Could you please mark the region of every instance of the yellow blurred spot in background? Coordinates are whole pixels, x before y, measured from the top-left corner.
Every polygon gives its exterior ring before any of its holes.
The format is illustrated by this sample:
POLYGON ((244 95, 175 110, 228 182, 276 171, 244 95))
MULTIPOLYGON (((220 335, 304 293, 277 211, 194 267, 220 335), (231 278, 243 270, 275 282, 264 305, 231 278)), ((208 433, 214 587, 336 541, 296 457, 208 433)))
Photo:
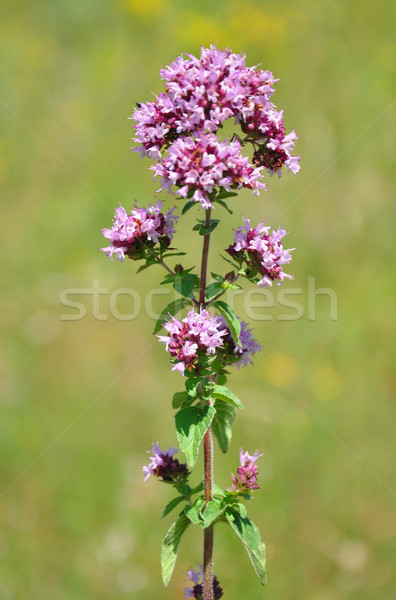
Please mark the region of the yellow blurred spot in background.
POLYGON ((154 17, 158 15, 158 13, 163 12, 163 11, 167 4, 166 0, 150 0, 149 2, 145 0, 123 0, 123 3, 130 12, 143 18, 148 17, 154 17))
POLYGON ((339 373, 335 369, 330 366, 327 366, 316 369, 310 377, 310 389, 317 398, 321 400, 331 400, 337 397, 343 388, 343 381, 339 373))
POLYGON ((267 379, 274 385, 280 387, 284 384, 287 385, 292 385, 299 379, 299 367, 297 361, 291 356, 284 354, 276 353, 268 357, 265 363, 269 370, 266 371, 267 379), (273 375, 270 373, 273 372, 273 375))

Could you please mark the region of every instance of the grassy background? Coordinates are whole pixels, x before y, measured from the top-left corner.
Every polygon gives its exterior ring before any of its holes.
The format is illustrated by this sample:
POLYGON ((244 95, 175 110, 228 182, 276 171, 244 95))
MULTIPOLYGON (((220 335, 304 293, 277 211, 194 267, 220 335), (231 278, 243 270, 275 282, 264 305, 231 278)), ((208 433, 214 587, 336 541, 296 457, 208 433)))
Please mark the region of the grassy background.
MULTIPOLYGON (((141 465, 147 462, 145 451, 156 438, 163 445, 176 443, 169 398, 182 382, 170 369, 163 348, 152 343, 152 320, 142 308, 139 318, 123 322, 111 316, 111 295, 119 288, 132 287, 142 302, 161 276, 157 267, 135 278, 136 265, 112 263, 97 250, 103 243, 101 227, 110 225, 113 206, 152 201, 156 186, 145 162, 129 150, 132 131, 127 117, 135 103, 162 89, 157 71, 183 51, 198 53, 200 45, 216 44, 247 52, 248 65, 260 63, 280 77, 275 102, 286 110, 286 126, 302 135, 297 150, 303 157, 301 174, 270 181, 270 191, 258 198, 245 193, 233 201, 234 216, 226 216, 213 241, 213 248, 223 249, 243 214, 272 223, 280 217, 296 253, 290 270, 296 279, 286 286, 303 290, 297 298, 305 310, 299 320, 280 320, 285 308, 247 309, 256 313, 255 334, 265 346, 265 354, 257 366, 235 373, 231 386, 247 405, 237 422, 230 455, 216 457, 217 483, 226 486, 240 446, 266 452, 261 461, 261 490, 248 508, 268 544, 269 587, 262 589, 233 533, 219 526, 216 536, 216 569, 227 599, 386 600, 393 597, 392 574, 395 529, 392 468, 395 371, 394 146, 394 1, 332 3, 328 0, 274 3, 249 0, 187 3, 180 0, 46 1, 3 3, 1 10, 0 63, 0 174, 2 207, 0 397, 0 597, 5 600, 85 600, 182 598, 186 569, 200 561, 202 543, 197 530, 188 531, 169 589, 161 589, 158 546, 170 522, 159 522, 160 511, 172 491, 154 481, 142 482, 141 465), (91 295, 81 297, 87 315, 80 321, 61 321, 62 314, 76 314, 59 303, 62 289, 92 288, 94 280, 105 290, 94 318, 91 295), (308 278, 313 276, 316 288, 332 288, 338 297, 337 320, 330 319, 329 298, 317 297, 315 320, 308 316, 308 278)), ((176 240, 180 248, 191 248, 189 267, 194 264, 199 241, 191 238, 192 215, 184 221, 176 240)), ((117 308, 131 313, 131 299, 124 295, 117 308)), ((239 299, 236 304, 242 317, 247 308, 239 299)), ((169 207, 173 200, 162 194, 169 207)))

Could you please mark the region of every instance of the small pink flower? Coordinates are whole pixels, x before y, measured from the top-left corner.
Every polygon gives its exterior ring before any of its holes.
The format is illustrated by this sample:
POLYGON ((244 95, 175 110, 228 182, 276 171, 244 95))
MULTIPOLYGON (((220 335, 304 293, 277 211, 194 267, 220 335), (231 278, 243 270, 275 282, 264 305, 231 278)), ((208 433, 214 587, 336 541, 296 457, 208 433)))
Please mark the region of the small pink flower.
POLYGON ((233 484, 230 491, 243 493, 247 493, 251 490, 259 489, 257 482, 258 469, 255 463, 263 454, 259 454, 257 451, 252 455, 240 448, 240 465, 237 469, 237 476, 231 474, 233 484))

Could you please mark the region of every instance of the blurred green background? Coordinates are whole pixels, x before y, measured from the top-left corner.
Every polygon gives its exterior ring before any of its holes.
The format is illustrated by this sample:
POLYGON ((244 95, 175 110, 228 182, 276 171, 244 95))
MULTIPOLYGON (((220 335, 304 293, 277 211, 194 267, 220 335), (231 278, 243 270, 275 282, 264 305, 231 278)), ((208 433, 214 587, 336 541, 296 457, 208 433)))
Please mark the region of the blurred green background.
MULTIPOLYGON (((261 461, 260 490, 248 507, 267 544, 269 584, 262 589, 239 543, 225 527, 219 527, 215 539, 216 570, 227 599, 386 600, 394 597, 395 531, 392 460, 394 456, 395 270, 394 135, 395 116, 394 41, 395 3, 389 0, 372 3, 301 0, 280 3, 236 0, 188 3, 180 0, 46 1, 2 3, 1 14, 0 168, 2 221, 0 397, 0 599, 5 600, 104 600, 182 598, 186 569, 201 561, 201 537, 198 529, 187 532, 169 589, 162 589, 159 567, 159 544, 171 521, 159 521, 161 508, 172 496, 171 490, 155 481, 143 482, 141 469, 153 440, 164 446, 176 443, 169 397, 183 386, 178 374, 171 373, 165 351, 152 337, 153 320, 144 308, 147 294, 157 287, 161 271, 156 267, 136 277, 136 263, 112 263, 97 249, 103 245, 101 228, 110 226, 113 206, 152 201, 157 187, 147 166, 130 148, 131 124, 126 118, 135 104, 162 90, 157 71, 182 52, 199 53, 200 46, 214 43, 247 54, 248 65, 260 63, 280 77, 274 101, 285 110, 286 127, 301 134, 296 154, 303 154, 301 174, 270 179, 269 192, 258 198, 246 192, 232 202, 234 216, 226 215, 213 240, 211 268, 226 268, 214 255, 228 244, 242 215, 282 225, 290 232, 287 245, 298 249, 288 271, 296 277, 283 288, 298 290, 291 299, 302 306, 300 319, 286 320, 296 312, 280 306, 274 289, 274 308, 258 308, 235 300, 240 316, 255 317, 255 335, 266 348, 256 366, 235 373, 230 385, 247 406, 237 419, 230 455, 216 455, 216 480, 226 487, 241 446, 266 452, 261 461), (61 304, 62 290, 83 288, 74 298, 87 308, 81 320, 63 320, 78 312, 61 304), (317 296, 308 314, 310 280, 316 288, 331 288, 337 296, 337 319, 331 320, 329 296, 317 296), (134 297, 123 294, 116 305, 119 314, 140 313, 136 319, 115 319, 114 296, 120 288, 134 289, 134 297), (105 291, 95 301, 89 293, 94 283, 105 291)), ((184 264, 192 267, 198 255, 200 239, 191 236, 192 210, 179 229, 176 244, 191 251, 184 264)), ((164 296, 154 300, 156 310, 170 299, 164 296)), ((170 207, 173 199, 163 192, 160 196, 170 207)))

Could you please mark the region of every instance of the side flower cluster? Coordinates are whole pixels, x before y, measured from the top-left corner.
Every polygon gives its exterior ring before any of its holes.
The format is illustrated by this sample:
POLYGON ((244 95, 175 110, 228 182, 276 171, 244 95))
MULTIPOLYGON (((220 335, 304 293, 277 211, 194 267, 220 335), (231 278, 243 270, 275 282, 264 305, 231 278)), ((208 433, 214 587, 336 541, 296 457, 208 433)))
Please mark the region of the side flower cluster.
POLYGON ((283 111, 278 111, 271 99, 276 81, 271 72, 254 67, 246 67, 244 55, 232 53, 229 49, 223 51, 212 46, 208 49, 202 48, 200 58, 189 55, 184 59, 180 57, 160 72, 165 85, 165 91, 150 102, 139 103, 132 116, 134 121, 136 149, 144 156, 149 156, 159 163, 154 169, 155 174, 161 177, 163 187, 169 190, 171 185, 180 186, 182 198, 186 196, 192 184, 196 190, 193 199, 209 207, 207 196, 217 185, 226 189, 230 187, 248 187, 258 194, 260 188, 266 189, 261 180, 261 169, 265 168, 270 174, 281 174, 282 165, 295 173, 299 172, 299 158, 291 155, 297 136, 294 131, 286 135, 283 119, 283 111), (211 134, 215 134, 225 121, 232 118, 246 136, 242 143, 251 143, 254 149, 253 164, 241 160, 240 145, 228 141, 213 143, 211 134), (201 146, 207 143, 213 146, 207 154, 212 158, 201 161, 194 156, 195 145, 201 146), (218 167, 216 177, 209 176, 205 160, 215 161, 218 167), (233 171, 235 159, 239 165, 233 171), (169 152, 168 158, 164 157, 165 151, 169 152), (207 135, 209 142, 203 142, 207 135))
POLYGON ((230 489, 234 492, 244 493, 248 493, 252 490, 260 489, 257 483, 258 468, 255 463, 262 454, 256 452, 252 455, 240 448, 240 465, 237 469, 237 475, 231 474, 231 476, 233 483, 230 489))
MULTIPOLYGON (((187 573, 189 578, 192 585, 189 587, 185 588, 185 600, 188 600, 188 598, 194 598, 197 600, 203 600, 203 567, 204 566, 200 565, 198 570, 190 569, 187 573)), ((213 594, 214 600, 220 600, 223 595, 223 591, 215 574, 213 577, 213 594)))
POLYGON ((197 366, 205 356, 209 356, 216 353, 216 349, 223 347, 223 337, 227 335, 227 331, 223 326, 222 320, 220 316, 213 316, 207 310, 201 309, 199 313, 195 313, 192 309, 182 321, 180 321, 172 315, 171 320, 166 320, 163 326, 169 335, 165 336, 161 335, 157 336, 160 342, 164 343, 174 365, 173 370, 179 371, 183 376, 186 369, 190 371, 196 370, 197 366))
POLYGON ((251 279, 258 277, 257 285, 266 287, 267 288, 272 286, 274 282, 278 284, 282 283, 285 278, 292 279, 294 278, 283 271, 283 265, 289 263, 292 259, 291 252, 293 249, 284 249, 281 240, 286 235, 286 231, 280 228, 276 231, 272 230, 268 227, 264 226, 264 222, 260 222, 256 228, 252 228, 250 224, 250 219, 244 219, 245 225, 238 228, 235 233, 234 238, 234 243, 225 251, 240 263, 245 262, 247 267, 246 272, 247 277, 251 279))
POLYGON ((190 473, 188 472, 187 464, 179 462, 174 456, 179 450, 169 446, 166 451, 162 451, 157 443, 152 446, 151 451, 152 455, 151 460, 148 466, 143 466, 142 469, 146 476, 145 481, 152 475, 168 483, 180 483, 184 482, 190 473))
POLYGON ((146 208, 140 208, 136 205, 129 215, 121 205, 115 210, 112 227, 109 229, 101 229, 104 237, 110 239, 111 245, 100 250, 112 259, 114 255, 119 261, 124 261, 126 256, 133 259, 141 258, 141 253, 143 244, 148 244, 152 247, 158 243, 162 244, 165 249, 169 245, 175 232, 175 223, 179 217, 173 215, 174 208, 164 214, 161 212, 162 208, 162 202, 157 202, 156 206, 150 205, 146 208))

